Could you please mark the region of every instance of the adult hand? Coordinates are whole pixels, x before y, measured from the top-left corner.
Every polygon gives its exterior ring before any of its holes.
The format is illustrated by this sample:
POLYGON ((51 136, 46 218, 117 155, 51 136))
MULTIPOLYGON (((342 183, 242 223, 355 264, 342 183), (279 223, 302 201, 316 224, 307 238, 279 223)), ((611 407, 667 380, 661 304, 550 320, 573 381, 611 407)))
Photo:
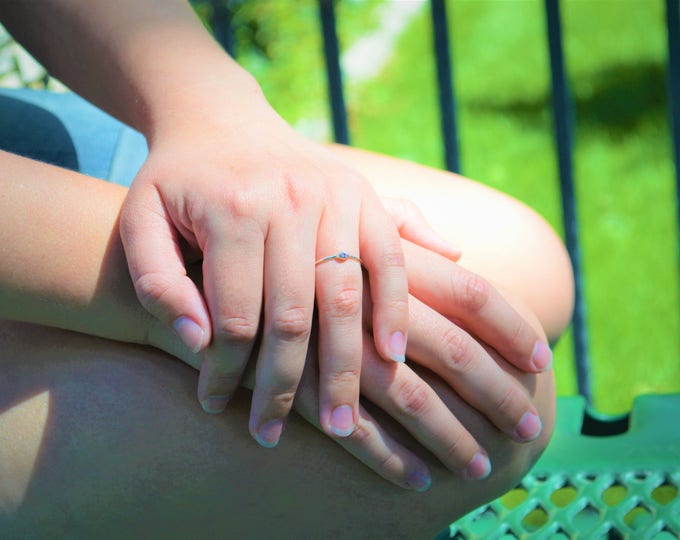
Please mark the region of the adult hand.
POLYGON ((150 154, 130 190, 121 215, 121 233, 135 289, 143 306, 160 320, 173 327, 192 352, 206 351, 197 394, 206 412, 221 412, 240 380, 263 318, 257 361, 258 367, 250 422, 255 438, 266 447, 276 443, 292 403, 304 365, 312 323, 315 295, 319 316, 320 422, 327 434, 347 437, 357 423, 362 341, 362 269, 358 260, 326 259, 343 251, 360 258, 369 275, 373 305, 372 317, 375 345, 383 359, 404 361, 408 326, 407 283, 398 231, 368 183, 324 148, 299 136, 261 99, 249 96, 240 103, 232 103, 229 112, 196 118, 192 111, 173 111, 177 119, 163 123, 163 128, 150 136, 150 154), (186 249, 203 258, 204 298, 187 275, 182 254, 186 249))

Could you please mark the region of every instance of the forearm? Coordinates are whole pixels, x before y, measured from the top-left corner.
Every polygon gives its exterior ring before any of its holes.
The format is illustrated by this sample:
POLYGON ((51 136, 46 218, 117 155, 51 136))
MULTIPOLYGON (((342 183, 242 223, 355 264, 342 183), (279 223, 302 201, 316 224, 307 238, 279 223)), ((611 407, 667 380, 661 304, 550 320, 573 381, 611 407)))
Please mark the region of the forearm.
POLYGON ((252 77, 229 58, 205 30, 185 0, 42 0, 38 2, 11 1, 0 3, 0 18, 14 36, 40 60, 51 73, 88 99, 151 138, 157 130, 183 116, 190 110, 192 115, 208 115, 217 98, 224 105, 244 99, 261 98, 259 87, 252 77))
POLYGON ((0 292, 0 317, 48 325, 131 342, 144 343, 153 322, 137 301, 130 280, 117 227, 118 214, 127 190, 115 185, 0 151, 0 292))

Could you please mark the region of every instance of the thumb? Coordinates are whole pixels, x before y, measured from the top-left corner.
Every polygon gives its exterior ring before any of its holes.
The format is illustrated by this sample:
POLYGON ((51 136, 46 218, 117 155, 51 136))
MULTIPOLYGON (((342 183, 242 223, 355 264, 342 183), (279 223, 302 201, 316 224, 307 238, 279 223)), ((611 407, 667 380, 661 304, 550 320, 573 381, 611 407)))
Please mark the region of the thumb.
POLYGON ((458 261, 462 255, 461 251, 456 248, 436 232, 427 221, 418 207, 412 202, 406 199, 385 197, 380 200, 397 227, 401 238, 439 254, 454 262, 458 261))
POLYGON ((188 277, 178 239, 178 233, 158 190, 154 186, 144 185, 130 191, 123 206, 120 223, 120 233, 135 291, 140 302, 145 309, 162 322, 172 327, 182 341, 192 353, 197 353, 210 343, 210 320, 205 302, 195 283, 188 277))

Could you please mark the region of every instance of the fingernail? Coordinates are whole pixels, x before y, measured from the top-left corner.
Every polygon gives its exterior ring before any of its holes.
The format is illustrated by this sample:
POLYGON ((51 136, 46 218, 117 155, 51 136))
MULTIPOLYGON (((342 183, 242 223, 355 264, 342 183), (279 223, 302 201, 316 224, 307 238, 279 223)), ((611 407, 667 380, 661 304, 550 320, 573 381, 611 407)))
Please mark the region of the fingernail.
POLYGON ((412 489, 418 492, 424 492, 428 490, 431 486, 432 480, 429 474, 423 471, 419 470, 415 470, 409 474, 407 481, 405 483, 405 487, 408 489, 412 489))
POLYGON ((406 346, 404 334, 400 331, 398 331, 393 333, 390 337, 388 345, 389 349, 390 357, 393 361, 398 362, 405 362, 405 358, 406 346))
POLYGON ((486 453, 478 452, 468 464, 464 473, 466 478, 474 480, 481 480, 487 478, 491 472, 491 463, 486 453))
POLYGON ((279 419, 274 419, 263 423, 257 432, 255 439, 262 446, 266 448, 274 448, 278 443, 283 430, 283 421, 279 419))
POLYGON ((542 423, 540 417, 531 412, 526 412, 522 417, 515 430, 515 434, 517 439, 522 442, 526 442, 534 440, 539 436, 542 430, 542 423))
POLYGON ((217 414, 222 412, 225 410, 228 400, 228 396, 210 396, 201 401, 201 405, 203 409, 206 413, 213 414, 217 414))
POLYGON ((189 317, 182 316, 173 321, 173 328, 184 344, 195 354, 201 349, 205 335, 205 331, 189 317))
POLYGON ((353 411, 351 407, 347 405, 343 405, 334 409, 331 415, 330 422, 331 431, 336 435, 342 437, 348 437, 354 430, 355 426, 354 424, 353 411))
POLYGON ((553 355, 550 347, 541 341, 537 341, 533 351, 531 361, 534 367, 538 371, 547 371, 551 369, 553 361, 553 355))

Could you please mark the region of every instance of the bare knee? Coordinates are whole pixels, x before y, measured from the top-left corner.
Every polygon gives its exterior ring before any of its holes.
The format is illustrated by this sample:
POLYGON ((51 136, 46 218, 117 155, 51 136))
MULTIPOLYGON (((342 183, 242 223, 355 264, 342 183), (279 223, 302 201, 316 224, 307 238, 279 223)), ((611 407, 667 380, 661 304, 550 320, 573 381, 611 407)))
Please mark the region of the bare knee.
POLYGON ((547 222, 536 212, 517 200, 481 184, 453 174, 397 159, 341 146, 333 146, 334 152, 367 177, 379 195, 407 199, 415 203, 433 227, 463 253, 460 264, 488 279, 524 302, 536 315, 549 339, 554 342, 570 322, 573 305, 573 277, 571 264, 563 243, 547 222))

